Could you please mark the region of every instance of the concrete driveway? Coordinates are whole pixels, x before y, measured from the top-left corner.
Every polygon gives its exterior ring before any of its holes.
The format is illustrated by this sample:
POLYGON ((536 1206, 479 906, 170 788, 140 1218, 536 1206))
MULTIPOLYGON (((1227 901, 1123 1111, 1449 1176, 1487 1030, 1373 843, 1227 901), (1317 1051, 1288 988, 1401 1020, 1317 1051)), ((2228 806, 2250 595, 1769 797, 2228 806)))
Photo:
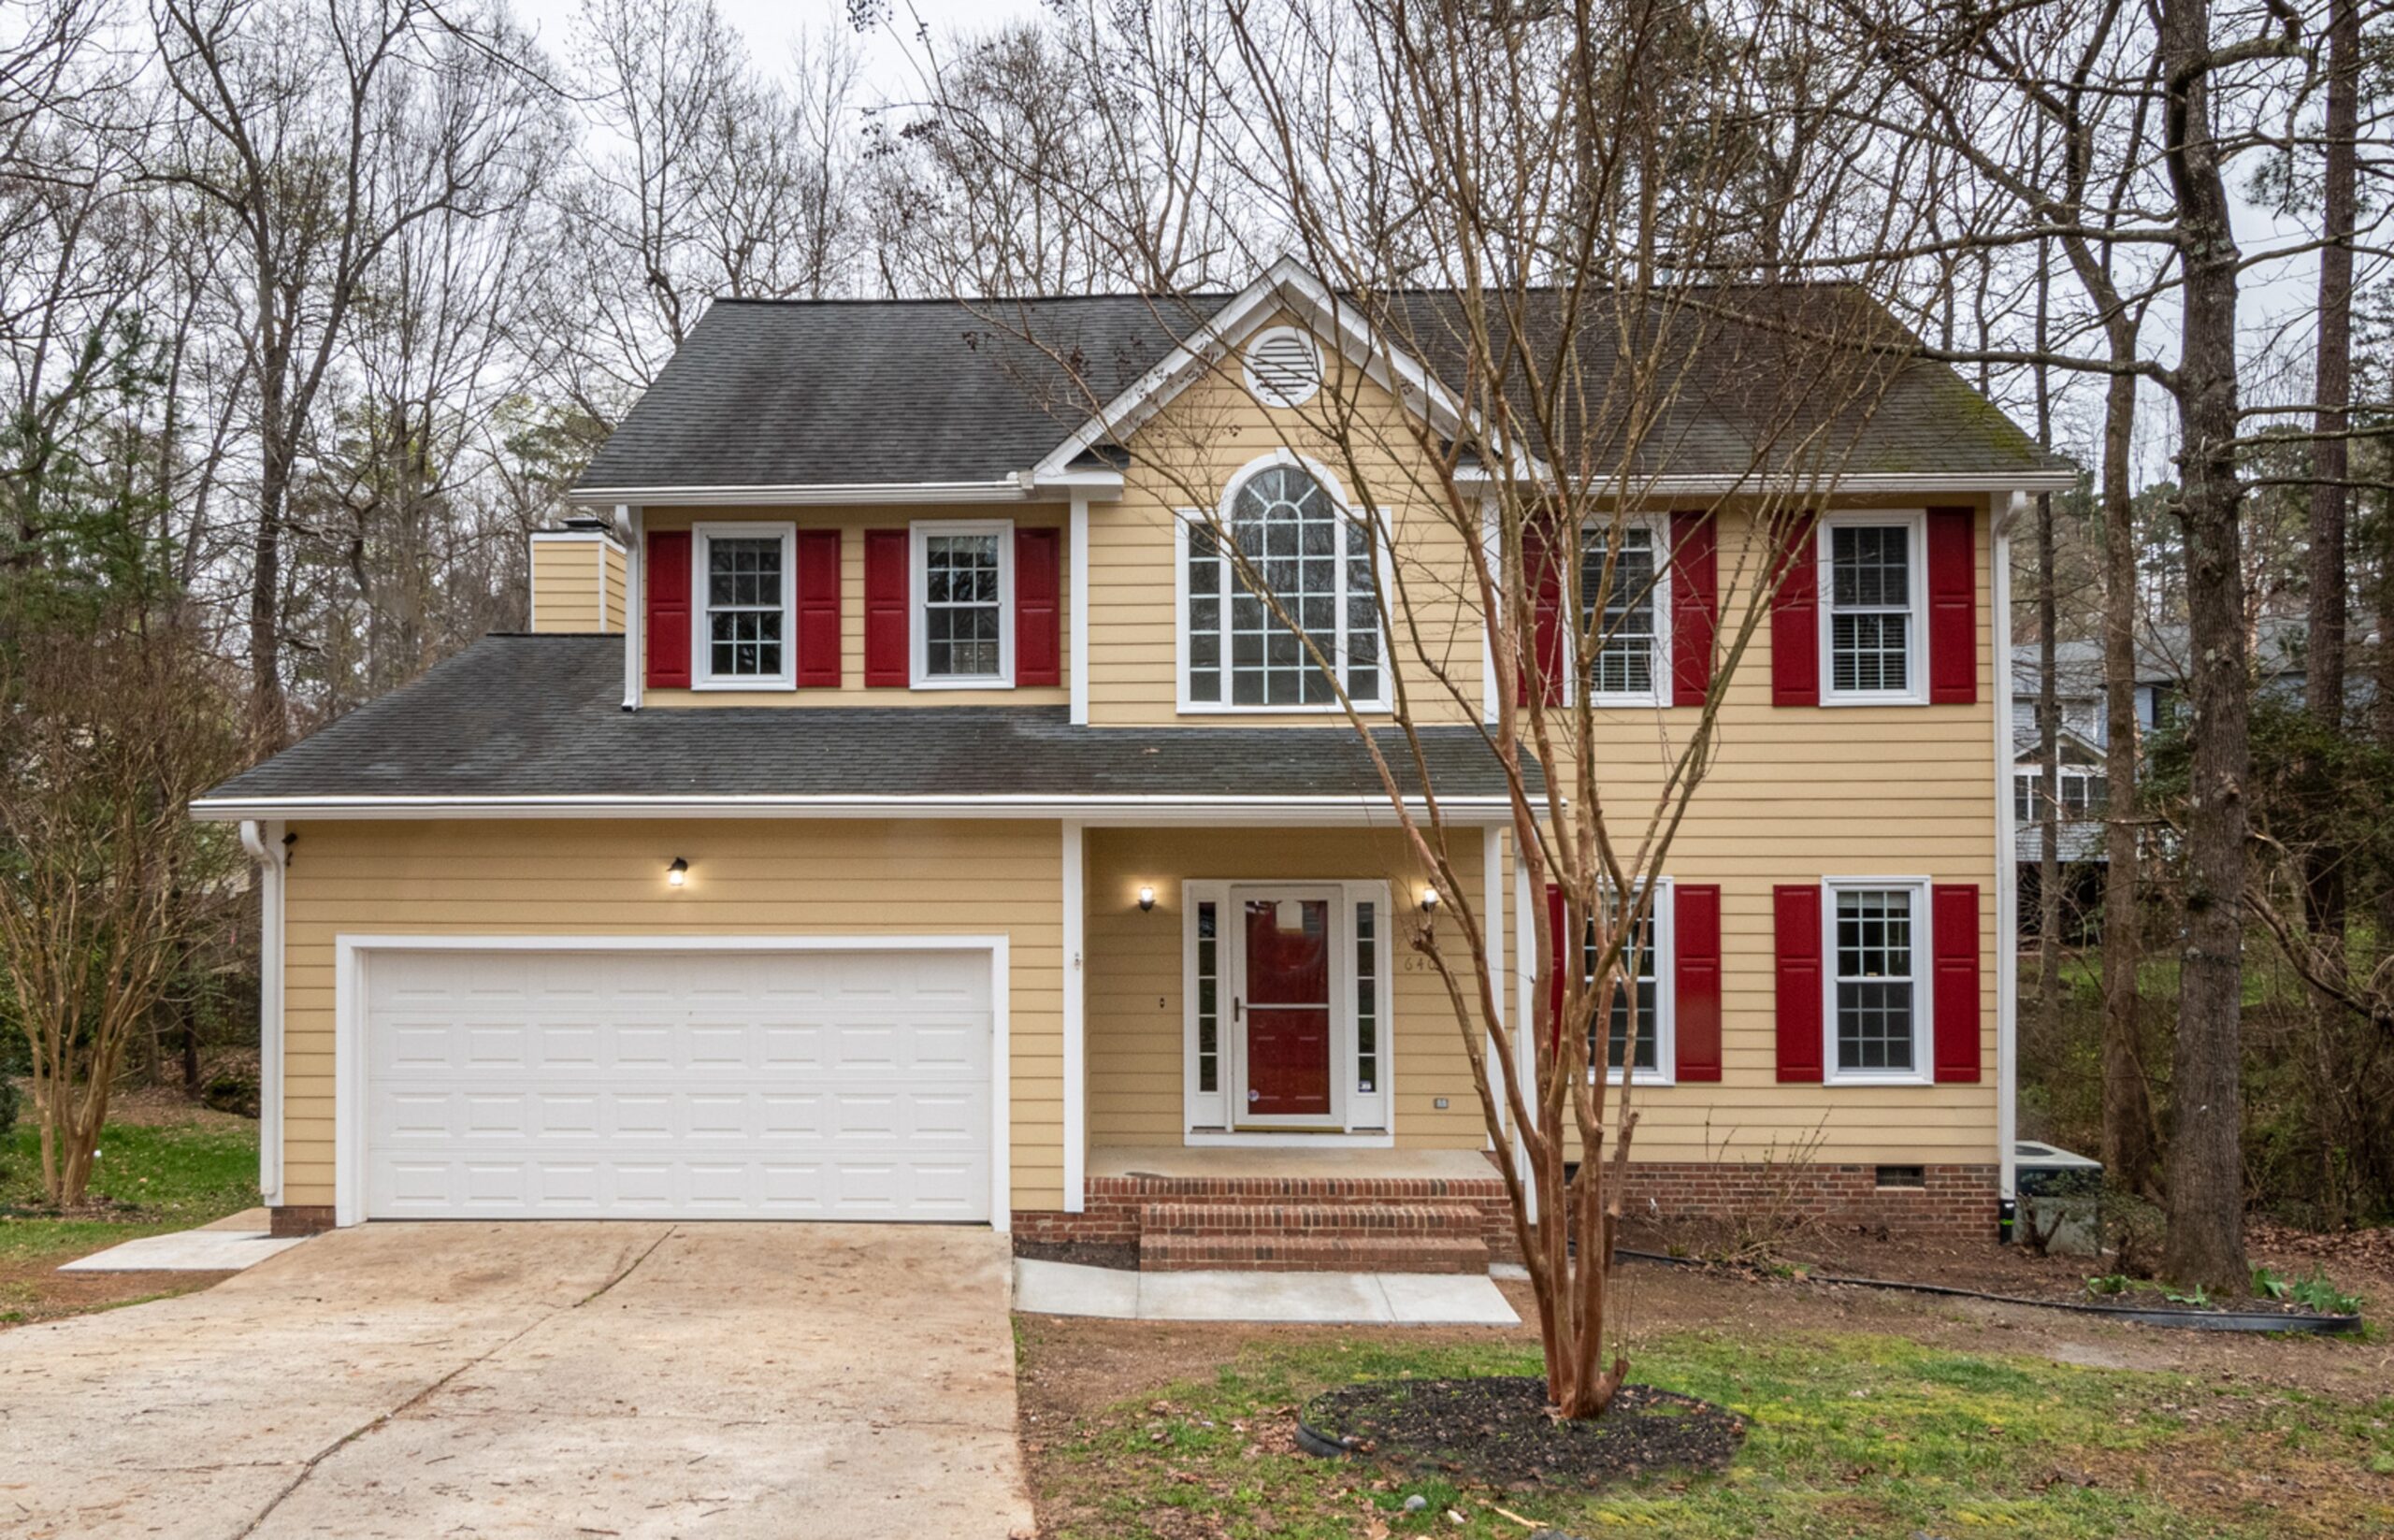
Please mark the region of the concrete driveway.
POLYGON ((1017 1444, 1006 1240, 987 1231, 887 1225, 377 1224, 319 1237, 201 1294, 0 1333, 0 1533, 34 1536, 1005 1536, 1032 1530, 1017 1444))

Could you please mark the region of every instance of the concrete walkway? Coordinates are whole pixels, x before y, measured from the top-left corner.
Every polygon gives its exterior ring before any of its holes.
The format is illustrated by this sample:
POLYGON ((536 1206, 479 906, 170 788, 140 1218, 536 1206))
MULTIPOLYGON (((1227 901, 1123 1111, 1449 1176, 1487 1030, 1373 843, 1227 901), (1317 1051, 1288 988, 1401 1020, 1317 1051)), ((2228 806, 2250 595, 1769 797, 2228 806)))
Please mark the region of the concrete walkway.
POLYGON ((1494 1285, 1485 1275, 1213 1271, 1137 1272, 1018 1259, 1015 1264, 1017 1309, 1036 1314, 1165 1321, 1219 1321, 1397 1325, 1518 1324, 1519 1317, 1494 1285))
POLYGON ((59 1272, 239 1272, 305 1243, 307 1236, 273 1237, 269 1232, 269 1212, 263 1207, 249 1209, 191 1231, 135 1239, 61 1265, 59 1272))
POLYGON ((1016 1441, 1007 1242, 986 1230, 882 1226, 460 1223, 368 1226, 320 1237, 200 1294, 0 1332, 0 1533, 27 1536, 684 1535, 1010 1536, 1032 1523, 1016 1441))

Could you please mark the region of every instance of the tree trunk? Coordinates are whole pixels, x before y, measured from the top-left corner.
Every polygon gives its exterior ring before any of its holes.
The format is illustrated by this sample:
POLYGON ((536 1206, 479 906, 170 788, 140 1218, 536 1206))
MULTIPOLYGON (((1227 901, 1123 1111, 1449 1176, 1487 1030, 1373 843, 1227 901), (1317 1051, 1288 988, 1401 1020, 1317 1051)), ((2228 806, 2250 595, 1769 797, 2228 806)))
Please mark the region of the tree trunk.
MULTIPOLYGON (((2059 758, 2057 541, 2052 494, 2038 497, 2036 531, 2039 570, 2037 596, 2041 677, 2035 712, 2040 743, 2039 856, 2039 1020, 2047 1043, 2058 1043, 2062 1030, 2062 903, 2059 833, 2060 795, 2059 758)), ((2051 280, 2045 243, 2040 242, 2035 321, 2037 348, 2041 356, 2047 346, 2051 280)), ((2040 449, 2051 449, 2051 405, 2048 369, 2041 363, 2035 370, 2036 424, 2040 449)))
POLYGON ((2177 1033, 2173 1056, 2165 1274, 2179 1284, 2229 1292, 2249 1286, 2242 1232, 2241 1091, 2241 1004, 2249 701, 2241 554, 2241 486, 2234 456, 2239 427, 2236 322, 2239 258, 2218 150, 2207 117, 2211 21, 2206 0, 2162 0, 2159 53, 2171 86, 2165 102, 2165 151, 2177 205, 2183 269, 2181 349, 2175 395, 2180 423, 2179 468, 2192 679, 2190 807, 2185 850, 2185 919, 2177 1033))
MULTIPOLYGON (((2141 843, 2136 818, 2141 730, 2136 709, 2135 625, 2138 606, 2138 543, 2129 467, 2136 394, 2134 376, 2113 374, 2107 392, 2101 494, 2105 531, 2103 640, 2106 709, 2106 808, 2102 942, 2104 1018, 2101 1038, 2102 1158, 2109 1179, 2127 1191, 2148 1194, 2154 1189, 2156 1141, 2149 1083, 2144 1064, 2139 977, 2142 955, 2141 843)), ((2134 353, 2125 316, 2113 322, 2113 357, 2119 362, 2134 353)))
MULTIPOLYGON (((2329 22, 2322 232, 2329 242, 2320 252, 2314 430, 2319 436, 2312 448, 2315 481, 2310 500, 2305 700, 2308 714, 2325 734, 2343 730, 2347 639, 2348 443, 2342 436, 2349 426, 2360 17, 2357 0, 2337 0, 2329 22)), ((2342 853, 2327 842, 2315 842, 2305 859, 2306 924, 2321 945, 2339 951, 2346 907, 2342 853)), ((2320 767, 2309 765, 2306 775, 2315 808, 2329 796, 2320 767)))

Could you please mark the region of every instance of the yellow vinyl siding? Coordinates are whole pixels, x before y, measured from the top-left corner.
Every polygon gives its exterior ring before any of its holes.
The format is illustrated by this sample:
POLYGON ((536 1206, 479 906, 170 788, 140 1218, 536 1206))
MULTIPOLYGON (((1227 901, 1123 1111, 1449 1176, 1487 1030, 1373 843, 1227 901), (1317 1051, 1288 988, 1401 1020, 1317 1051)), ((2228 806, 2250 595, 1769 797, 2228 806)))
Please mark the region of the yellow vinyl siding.
POLYGON ((577 532, 541 534, 530 540, 531 628, 538 633, 590 633, 619 629, 622 606, 622 564, 620 554, 602 534, 577 532))
POLYGON ((1013 1206, 1054 1210, 1062 1195, 1061 832, 1052 822, 493 821, 297 824, 286 890, 285 1203, 302 1205, 334 1202, 334 940, 340 934, 1003 934, 1010 937, 1010 1078, 1013 1206), (690 885, 677 892, 664 884, 665 866, 677 854, 690 861, 690 885))
POLYGON ((1092 505, 1089 521, 1089 710, 1091 725, 1271 723, 1287 727, 1347 727, 1340 714, 1178 713, 1175 663, 1178 630, 1175 529, 1185 509, 1215 510, 1244 467, 1284 449, 1317 462, 1350 504, 1379 507, 1389 525, 1393 583, 1406 603, 1390 602, 1395 634, 1390 640, 1412 687, 1412 714, 1421 723, 1477 720, 1481 699, 1481 636, 1462 540, 1416 454, 1413 411, 1329 353, 1323 394, 1300 409, 1266 409, 1246 392, 1236 357, 1196 381, 1130 437, 1133 455, 1119 503, 1092 505), (1334 396, 1354 423, 1352 464, 1335 444, 1310 429, 1334 396))
MULTIPOLYGON (((1899 506, 1973 504, 1981 510, 1975 526, 1979 703, 1969 706, 1775 707, 1770 703, 1771 638, 1767 614, 1731 682, 1718 721, 1721 750, 1660 870, 1677 880, 1722 886, 1724 1078, 1718 1084, 1637 1088, 1634 1155, 1661 1161, 1796 1156, 1854 1163, 1993 1162, 1996 1157, 1996 994, 1997 957, 1995 656, 1991 641, 1991 533, 1984 497, 1907 498, 1899 506), (1781 1085, 1777 1082, 1772 887, 1833 876, 1918 877, 1981 889, 1982 1077, 1979 1083, 1891 1087, 1781 1085)), ((1600 787, 1616 841, 1630 846, 1652 813, 1664 759, 1695 724, 1695 710, 1600 712, 1596 735, 1600 787)), ((1758 564, 1736 561, 1746 534, 1743 514, 1724 512, 1720 529, 1723 631, 1734 625, 1758 564)))
MULTIPOLYGON (((1363 829, 1091 829, 1087 834, 1089 867, 1085 1000, 1089 1139, 1096 1144, 1180 1144, 1184 1130, 1183 881, 1190 880, 1382 880, 1391 887, 1388 954, 1392 975, 1390 1072, 1396 1144, 1403 1147, 1479 1148, 1486 1142, 1460 1030, 1435 971, 1407 944, 1421 915, 1414 904, 1424 877, 1398 832, 1363 829), (1142 884, 1154 885, 1159 898, 1153 914, 1139 911, 1135 894, 1142 884)), ((1454 834, 1454 860, 1477 881, 1482 863, 1480 834, 1471 829, 1454 834)), ((1438 932, 1447 943, 1460 946, 1458 928, 1443 921, 1438 932)), ((1455 966, 1467 979, 1469 961, 1458 956, 1455 966)))
POLYGON ((603 550, 605 611, 603 629, 620 634, 626 629, 627 554, 622 548, 611 542, 603 550))
POLYGON ((696 524, 752 522, 795 523, 800 529, 836 527, 842 531, 841 628, 842 660, 840 686, 754 691, 642 689, 642 701, 648 706, 1026 706, 1068 704, 1071 624, 1069 511, 1060 504, 1000 504, 996 505, 902 506, 851 508, 649 508, 643 511, 644 530, 685 530, 696 524), (1060 583, 1060 622, 1064 682, 1057 685, 1003 689, 869 687, 864 686, 865 565, 863 530, 902 527, 920 520, 1010 520, 1018 527, 1057 527, 1065 531, 1059 552, 1067 580, 1060 583))

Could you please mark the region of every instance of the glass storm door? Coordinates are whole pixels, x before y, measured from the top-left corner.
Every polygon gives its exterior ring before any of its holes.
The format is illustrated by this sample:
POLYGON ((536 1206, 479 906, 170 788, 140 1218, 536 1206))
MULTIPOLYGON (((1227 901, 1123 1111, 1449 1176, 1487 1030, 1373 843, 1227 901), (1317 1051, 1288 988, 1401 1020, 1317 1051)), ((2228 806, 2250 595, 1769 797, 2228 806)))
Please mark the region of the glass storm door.
POLYGON ((1332 1115, 1333 1015, 1335 898, 1314 891, 1241 894, 1242 986, 1233 1009, 1243 1015, 1244 1105, 1240 1118, 1315 1118, 1332 1115))

